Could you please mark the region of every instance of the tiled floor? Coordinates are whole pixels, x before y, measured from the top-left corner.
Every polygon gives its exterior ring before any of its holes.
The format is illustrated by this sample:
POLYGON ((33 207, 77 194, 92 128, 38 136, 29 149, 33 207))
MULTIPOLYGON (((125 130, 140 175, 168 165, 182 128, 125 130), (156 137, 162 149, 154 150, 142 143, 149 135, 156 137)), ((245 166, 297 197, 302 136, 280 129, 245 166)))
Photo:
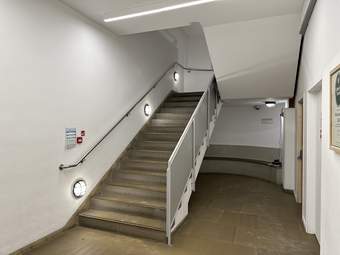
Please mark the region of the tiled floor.
POLYGON ((169 247, 165 244, 120 235, 112 233, 79 227, 72 229, 59 238, 29 253, 33 255, 73 254, 118 255, 148 255, 167 254, 188 255, 192 254, 199 255, 207 254, 212 255, 226 254, 231 255, 319 255, 319 246, 314 236, 305 234, 301 220, 301 207, 295 203, 294 198, 291 194, 284 193, 279 186, 260 180, 246 177, 227 175, 201 175, 198 180, 197 191, 193 194, 190 207, 190 215, 174 235, 173 247, 169 247))

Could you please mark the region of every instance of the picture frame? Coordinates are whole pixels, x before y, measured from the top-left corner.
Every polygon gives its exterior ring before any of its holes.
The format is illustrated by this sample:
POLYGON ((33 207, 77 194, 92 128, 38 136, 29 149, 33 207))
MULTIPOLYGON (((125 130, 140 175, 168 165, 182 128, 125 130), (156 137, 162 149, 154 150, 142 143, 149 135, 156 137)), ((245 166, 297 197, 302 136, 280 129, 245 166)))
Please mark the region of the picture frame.
POLYGON ((333 69, 330 74, 330 149, 340 154, 340 65, 339 65, 333 69))

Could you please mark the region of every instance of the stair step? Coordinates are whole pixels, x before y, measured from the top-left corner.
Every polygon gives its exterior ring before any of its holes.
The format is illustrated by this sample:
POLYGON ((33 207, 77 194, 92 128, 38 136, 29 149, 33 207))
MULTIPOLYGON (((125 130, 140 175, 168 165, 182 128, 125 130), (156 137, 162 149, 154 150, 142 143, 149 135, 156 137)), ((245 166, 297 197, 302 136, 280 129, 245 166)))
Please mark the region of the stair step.
POLYGON ((126 159, 128 160, 124 160, 121 165, 121 168, 136 169, 154 170, 157 171, 164 171, 166 170, 168 166, 168 162, 166 161, 161 161, 136 159, 126 159))
POLYGON ((121 194, 101 194, 91 199, 91 209, 110 211, 117 212, 121 212, 140 215, 148 217, 155 217, 159 219, 165 219, 166 215, 165 211, 166 205, 166 201, 164 200, 157 199, 146 197, 140 197, 131 195, 121 194))
POLYGON ((187 113, 157 113, 153 116, 157 119, 165 119, 182 120, 189 120, 191 116, 191 114, 187 113))
POLYGON ((195 108, 193 107, 173 107, 167 106, 169 107, 163 107, 158 111, 161 113, 188 113, 192 114, 194 112, 195 108))
POLYGON ((165 241, 165 221, 160 219, 156 219, 138 215, 108 211, 96 210, 91 209, 82 213, 81 212, 79 219, 80 225, 104 230, 113 231, 134 236, 141 237, 146 237, 151 238, 157 240, 165 241))
POLYGON ((197 106, 198 103, 196 102, 165 102, 163 106, 166 107, 193 107, 193 108, 197 106))
POLYGON ((139 169, 120 169, 115 171, 120 172, 121 172, 129 174, 143 175, 150 176, 165 177, 166 175, 166 171, 151 171, 139 169))
POLYGON ((202 96, 173 96, 169 98, 166 100, 169 102, 199 102, 199 101, 201 97, 202 96))
POLYGON ((174 133, 183 133, 185 126, 167 126, 157 125, 159 126, 151 125, 149 124, 144 131, 147 132, 157 132, 174 133))
POLYGON ((108 184, 106 184, 101 188, 100 192, 103 194, 108 194, 113 195, 117 194, 126 195, 131 195, 141 197, 142 199, 145 198, 162 199, 166 199, 166 193, 157 191, 149 190, 142 189, 138 187, 124 186, 120 186, 108 184))
POLYGON ((177 142, 181 136, 181 133, 176 133, 156 132, 152 132, 146 131, 138 138, 141 140, 146 140, 163 141, 170 141, 177 142))
POLYGON ((146 149, 162 151, 164 150, 167 151, 173 151, 177 144, 176 142, 160 141, 139 141, 141 142, 136 142, 134 145, 135 148, 140 149, 146 149))
POLYGON ((181 127, 185 127, 188 121, 188 119, 178 119, 180 120, 172 119, 152 119, 151 121, 151 125, 154 126, 165 126, 167 127, 172 126, 181 127))
POLYGON ((116 170, 113 174, 113 178, 115 178, 127 180, 138 181, 154 183, 160 183, 165 184, 166 182, 166 173, 164 170, 163 172, 146 170, 134 170, 118 169, 120 170, 116 170))
POLYGON ((103 195, 98 195, 93 198, 95 200, 102 200, 110 202, 120 202, 134 205, 144 207, 157 209, 161 210, 165 210, 166 208, 166 201, 164 200, 149 198, 145 197, 143 198, 136 196, 119 194, 111 195, 101 194, 103 195))
POLYGON ((162 160, 168 160, 170 157, 172 153, 173 152, 169 150, 167 151, 163 150, 163 151, 152 150, 142 149, 131 149, 128 153, 128 157, 131 158, 151 159, 162 160))
POLYGON ((203 92, 184 92, 178 93, 176 92, 174 93, 170 96, 175 97, 180 97, 195 96, 201 96, 205 93, 203 92))
POLYGON ((166 186, 165 184, 157 183, 146 182, 129 180, 123 179, 119 179, 115 178, 108 184, 115 186, 127 187, 136 188, 144 190, 147 190, 159 192, 166 192, 166 186))

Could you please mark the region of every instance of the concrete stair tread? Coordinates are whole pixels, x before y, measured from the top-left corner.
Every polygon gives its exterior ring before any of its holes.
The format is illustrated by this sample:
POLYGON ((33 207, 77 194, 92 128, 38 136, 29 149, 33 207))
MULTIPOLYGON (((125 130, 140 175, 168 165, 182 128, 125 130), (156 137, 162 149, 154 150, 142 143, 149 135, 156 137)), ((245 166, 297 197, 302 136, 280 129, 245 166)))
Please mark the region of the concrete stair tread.
POLYGON ((160 113, 176 113, 181 112, 190 113, 192 114, 194 112, 195 108, 193 107, 187 108, 189 107, 173 107, 175 108, 168 107, 164 107, 159 110, 160 113))
POLYGON ((197 104, 196 102, 165 102, 164 105, 165 107, 182 108, 194 108, 192 109, 196 108, 197 104))
POLYGON ((176 92, 174 93, 170 96, 175 97, 180 97, 195 96, 201 96, 205 93, 203 92, 176 92))
MULTIPOLYGON (((157 153, 160 151, 153 149, 147 149, 133 148, 132 150, 131 148, 131 152, 133 149, 133 151, 144 152, 153 153, 157 153)), ((166 152, 170 153, 174 150, 170 149, 165 150, 161 151, 164 153, 166 152)))
POLYGON ((146 197, 136 196, 125 194, 120 194, 108 195, 104 193, 105 194, 100 194, 94 197, 93 199, 98 199, 115 202, 119 202, 136 205, 138 206, 145 207, 153 208, 163 210, 166 208, 166 201, 164 200, 157 199, 146 197))
POLYGON ((132 226, 151 229, 164 232, 165 230, 165 223, 163 220, 155 218, 151 218, 143 216, 125 213, 109 211, 98 210, 90 209, 80 214, 80 217, 84 217, 89 218, 100 220, 113 222, 117 223, 126 224, 132 226))
POLYGON ((125 187, 129 187, 146 190, 161 192, 166 192, 166 185, 161 183, 154 183, 150 182, 136 181, 124 179, 113 179, 112 181, 108 183, 109 185, 125 187))
POLYGON ((138 162, 140 163, 157 164, 166 164, 168 161, 168 159, 164 158, 155 158, 147 157, 143 158, 135 156, 131 155, 133 156, 129 156, 127 160, 128 161, 136 163, 138 162))
POLYGON ((148 132, 159 132, 171 134, 174 133, 183 133, 185 126, 181 127, 171 126, 149 126, 143 131, 148 132))
POLYGON ((143 142, 137 142, 134 144, 134 148, 139 149, 157 150, 160 151, 173 151, 176 146, 177 142, 167 141, 145 141, 143 142))
POLYGON ((124 161, 123 164, 124 166, 124 162, 126 164, 132 163, 133 164, 146 164, 159 166, 162 168, 160 169, 167 168, 168 164, 168 162, 164 160, 161 161, 153 159, 142 159, 138 158, 132 159, 134 158, 129 158, 124 161))
POLYGON ((155 119, 175 119, 173 120, 182 119, 190 119, 191 115, 190 113, 156 113, 155 115, 155 119))
POLYGON ((166 169, 164 169, 164 171, 149 170, 137 169, 127 169, 123 168, 118 170, 117 171, 117 172, 130 174, 139 175, 154 176, 161 177, 165 177, 166 175, 166 169))
POLYGON ((142 133, 144 134, 151 135, 170 135, 177 136, 175 135, 179 136, 183 133, 181 132, 167 132, 163 130, 157 131, 152 131, 146 130, 142 133))
POLYGON ((169 98, 165 101, 172 102, 198 102, 200 100, 201 96, 173 96, 169 98))

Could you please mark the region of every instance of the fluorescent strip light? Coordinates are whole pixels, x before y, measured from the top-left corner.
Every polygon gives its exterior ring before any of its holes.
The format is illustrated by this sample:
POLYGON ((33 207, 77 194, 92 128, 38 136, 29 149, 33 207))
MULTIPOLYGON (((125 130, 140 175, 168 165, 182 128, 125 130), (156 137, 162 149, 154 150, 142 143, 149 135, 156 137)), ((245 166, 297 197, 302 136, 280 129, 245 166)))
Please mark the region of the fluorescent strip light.
POLYGON ((199 1, 194 1, 176 5, 165 7, 148 11, 140 12, 126 15, 117 17, 104 19, 104 22, 108 23, 111 22, 117 21, 134 18, 144 16, 170 11, 193 6, 200 5, 216 1, 218 0, 197 0, 199 1))

